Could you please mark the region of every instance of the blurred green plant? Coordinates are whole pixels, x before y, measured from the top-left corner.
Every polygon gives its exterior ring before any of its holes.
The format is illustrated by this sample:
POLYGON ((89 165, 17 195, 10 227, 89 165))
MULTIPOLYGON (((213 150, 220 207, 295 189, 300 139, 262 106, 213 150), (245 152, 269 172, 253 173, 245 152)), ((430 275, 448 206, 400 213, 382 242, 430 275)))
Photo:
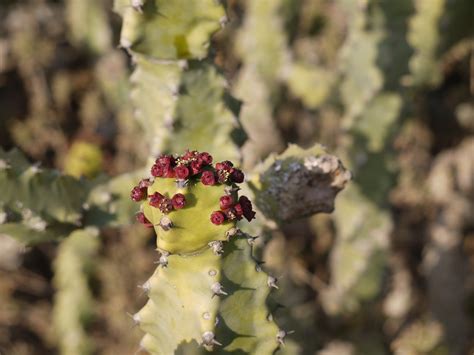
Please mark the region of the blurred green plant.
MULTIPOLYGON (((351 177, 339 160, 318 144, 307 150, 292 146, 280 156, 269 153, 285 149, 283 126, 291 121, 313 141, 311 134, 324 138, 328 131, 307 129, 309 121, 330 118, 338 154, 354 173, 354 181, 340 197, 334 214, 335 234, 328 263, 329 285, 318 285, 319 302, 331 320, 344 318, 348 326, 340 338, 356 338, 360 328, 368 332, 353 345, 331 341, 324 351, 343 348, 345 352, 383 353, 381 317, 363 329, 373 314, 370 308, 382 293, 389 257, 389 236, 395 228, 388 196, 397 182, 397 167, 393 148, 395 136, 402 134, 403 122, 417 117, 417 96, 427 87, 436 88, 446 75, 446 65, 454 57, 468 53, 472 45, 472 4, 469 0, 441 1, 404 0, 397 2, 368 0, 310 1, 231 1, 229 6, 244 6, 241 25, 236 32, 236 54, 242 65, 232 86, 216 65, 210 36, 229 21, 222 3, 214 1, 115 0, 114 10, 123 17, 120 45, 131 57, 134 70, 129 83, 125 57, 112 49, 112 33, 105 2, 67 0, 65 16, 70 44, 85 49, 94 62, 94 85, 84 85, 83 77, 61 70, 51 78, 51 99, 48 95, 48 64, 54 62, 55 44, 61 36, 61 24, 52 21, 59 8, 38 5, 43 11, 12 11, 5 23, 9 34, 7 64, 0 67, 17 67, 31 99, 29 118, 9 126, 14 142, 34 157, 52 146, 56 152, 66 152, 67 138, 60 129, 68 109, 79 91, 79 117, 85 135, 93 135, 103 127, 108 108, 112 111, 120 131, 116 143, 122 171, 130 170, 130 161, 136 161, 136 167, 161 154, 193 149, 210 152, 218 160, 242 161, 249 177, 241 186, 243 193, 253 197, 260 218, 249 225, 237 223, 241 231, 223 246, 223 255, 216 255, 204 244, 202 253, 184 256, 181 247, 160 246, 164 231, 157 225, 158 245, 170 268, 160 267, 142 287, 149 295, 148 304, 133 318, 146 333, 141 345, 155 353, 169 353, 175 349, 197 353, 194 341, 216 346, 214 352, 219 353, 238 349, 246 353, 271 353, 278 345, 278 326, 264 317, 275 300, 267 300, 269 280, 264 272, 255 272, 255 254, 274 255, 249 244, 252 235, 260 235, 299 218, 333 210, 335 197, 351 177), (212 297, 210 279, 205 270, 212 268, 219 271, 217 279, 227 294, 212 297), (281 110, 286 93, 300 114, 284 119, 281 110), (172 317, 178 317, 183 333, 174 330, 172 317), (165 303, 171 305, 164 310, 156 305, 165 303), (184 305, 190 314, 181 312, 180 305, 184 305)), ((55 268, 57 290, 55 317, 61 351, 66 354, 93 351, 85 333, 83 314, 93 314, 94 301, 87 288, 88 258, 96 254, 99 241, 90 228, 115 227, 130 223, 137 209, 129 200, 129 190, 145 171, 139 170, 110 178, 100 174, 103 159, 96 147, 81 145, 60 158, 69 176, 31 164, 19 151, 0 152, 0 218, 0 234, 8 234, 27 244, 62 240, 55 268), (83 291, 80 296, 71 292, 74 287, 83 291), (71 274, 75 284, 66 282, 71 274), (67 310, 64 304, 78 305, 67 310)), ((395 352, 437 351, 442 335, 438 326, 421 324, 421 332, 431 328, 433 337, 419 344, 407 335, 413 328, 397 328, 392 345, 395 352)), ((187 186, 178 190, 208 202, 223 192, 187 186)), ((281 295, 289 295, 287 287, 301 298, 305 288, 286 280, 279 284, 281 295)), ((196 225, 207 216, 191 206, 180 212, 196 225)), ((280 353, 315 352, 290 340, 280 353)), ((207 233, 212 224, 199 229, 212 243, 224 238, 225 231, 207 233)), ((314 288, 307 264, 292 271, 314 288)), ((308 262, 304 258, 286 260, 284 249, 278 267, 308 262)), ((162 221, 145 206, 145 216, 155 225, 162 221)), ((294 324, 304 317, 292 315, 278 324, 294 324)), ((174 183, 164 186, 154 184, 169 193, 178 191, 174 183)), ((305 304, 305 313, 312 314, 318 306, 305 304)), ((194 237, 192 225, 186 224, 185 234, 194 237)), ((167 235, 179 240, 180 232, 176 229, 167 235)))
POLYGON ((65 173, 78 178, 82 176, 89 178, 94 178, 102 171, 103 155, 101 149, 97 145, 90 143, 78 141, 71 146, 65 160, 64 169, 65 173))
POLYGON ((87 334, 86 327, 93 317, 94 301, 89 285, 88 276, 92 273, 100 243, 98 230, 93 228, 74 231, 58 248, 58 254, 54 262, 54 283, 56 290, 53 314, 53 322, 61 353, 71 355, 93 354, 94 346, 87 334))

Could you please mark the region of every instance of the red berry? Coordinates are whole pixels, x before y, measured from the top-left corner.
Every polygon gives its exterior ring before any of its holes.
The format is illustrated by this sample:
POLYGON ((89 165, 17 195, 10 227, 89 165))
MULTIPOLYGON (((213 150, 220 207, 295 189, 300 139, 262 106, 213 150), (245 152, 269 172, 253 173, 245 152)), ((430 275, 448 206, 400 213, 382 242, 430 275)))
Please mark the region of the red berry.
POLYGON ((173 210, 173 206, 172 202, 169 198, 165 197, 163 197, 160 202, 158 207, 162 213, 166 214, 173 210))
POLYGON ((243 211, 242 206, 238 203, 233 207, 234 211, 234 212, 237 218, 238 219, 240 220, 241 219, 243 215, 243 211))
POLYGON ((202 168, 202 163, 196 160, 191 162, 191 166, 192 174, 194 175, 200 173, 202 168))
POLYGON ((151 222, 146 218, 143 212, 140 212, 136 214, 136 219, 139 223, 143 224, 147 227, 151 227, 153 226, 151 222))
POLYGON ((135 186, 131 191, 131 192, 130 196, 133 201, 138 202, 142 200, 146 199, 147 190, 145 186, 145 188, 140 188, 139 186, 135 186))
POLYGON ((163 195, 158 192, 155 192, 154 194, 150 196, 150 199, 149 204, 154 207, 158 208, 161 202, 164 197, 163 195))
POLYGON ((190 172, 189 171, 188 167, 184 166, 185 165, 180 165, 174 169, 175 174, 178 179, 184 180, 188 177, 190 172))
POLYGON ((198 154, 197 151, 190 151, 188 150, 183 154, 182 159, 187 160, 189 160, 196 156, 198 154))
POLYGON ((228 161, 222 161, 224 162, 217 163, 216 166, 216 172, 218 177, 218 181, 221 183, 226 183, 234 170, 232 162, 228 161))
POLYGON ((242 183, 244 180, 244 175, 242 171, 238 169, 233 169, 232 173, 231 174, 231 178, 232 182, 238 183, 242 183))
POLYGON ((229 195, 225 195, 220 198, 220 207, 223 211, 232 207, 234 203, 233 197, 229 195))
POLYGON ((204 171, 202 174, 201 178, 201 182, 205 185, 211 186, 215 184, 216 183, 216 179, 214 173, 211 171, 204 171))
POLYGON ((256 214, 253 210, 251 201, 245 196, 241 196, 239 199, 239 202, 242 208, 243 214, 246 219, 250 222, 251 220, 255 218, 255 214, 256 214))
POLYGON ((151 169, 151 175, 155 177, 160 177, 164 176, 164 169, 162 165, 158 164, 154 164, 151 169))
POLYGON ((199 158, 203 165, 210 165, 212 163, 213 159, 213 158, 210 154, 206 152, 203 152, 199 154, 199 158))
POLYGON ((224 161, 216 164, 216 169, 219 170, 229 170, 233 167, 233 163, 229 161, 224 161))
POLYGON ((168 167, 172 167, 170 166, 174 165, 175 160, 173 156, 169 155, 162 155, 156 159, 155 163, 162 166, 163 168, 168 167))
POLYGON ((186 202, 185 196, 183 194, 179 193, 178 193, 173 196, 171 201, 174 208, 175 209, 180 209, 184 207, 186 202))
POLYGON ((165 167, 163 177, 170 178, 175 178, 176 175, 173 167, 165 167))
POLYGON ((223 224, 225 220, 225 216, 223 212, 219 211, 214 211, 211 215, 210 219, 213 224, 218 225, 223 224))

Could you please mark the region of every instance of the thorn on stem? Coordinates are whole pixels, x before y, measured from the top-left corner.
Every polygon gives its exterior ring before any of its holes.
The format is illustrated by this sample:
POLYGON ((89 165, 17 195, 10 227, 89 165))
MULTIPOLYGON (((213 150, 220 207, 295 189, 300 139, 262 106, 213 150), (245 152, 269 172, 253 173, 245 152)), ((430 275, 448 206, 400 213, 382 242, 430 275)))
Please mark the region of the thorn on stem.
POLYGON ((211 316, 209 312, 204 312, 202 315, 203 319, 208 320, 212 317, 211 316))
POLYGON ((131 4, 132 8, 141 14, 143 13, 143 10, 144 0, 131 0, 131 4))
POLYGON ((213 241, 209 243, 208 244, 212 250, 215 255, 221 255, 223 252, 223 242, 221 241, 213 241))
POLYGON ((267 285, 271 288, 279 289, 278 288, 277 284, 278 279, 272 276, 268 276, 267 283, 267 285))
POLYGON ((253 246, 255 244, 255 240, 259 238, 258 236, 248 236, 247 241, 250 246, 253 246))
POLYGON ((234 227, 230 229, 225 233, 227 234, 225 234, 228 241, 230 240, 230 238, 240 233, 240 230, 237 228, 234 227))
POLYGON ((173 226, 173 223, 169 217, 165 216, 164 216, 160 219, 160 223, 159 224, 161 228, 165 231, 169 231, 173 226))
POLYGON ((279 330, 276 336, 277 343, 282 346, 285 346, 284 339, 288 334, 291 334, 295 332, 293 331, 289 331, 287 332, 283 330, 279 330))
POLYGON ((228 16, 224 16, 220 18, 219 21, 220 24, 223 29, 229 21, 227 17, 228 16))
POLYGON ((211 287, 213 294, 212 298, 213 297, 217 295, 229 295, 223 289, 222 285, 218 282, 215 282, 211 287))
POLYGON ((133 315, 127 312, 126 314, 132 319, 134 324, 133 327, 140 325, 141 321, 141 317, 140 317, 139 313, 137 313, 133 314, 133 315))
POLYGON ((162 251, 160 256, 159 261, 155 262, 155 264, 159 264, 161 267, 166 268, 168 267, 168 259, 169 253, 164 251, 162 251))
POLYGON ((206 331, 202 336, 203 341, 202 343, 204 346, 212 348, 215 345, 222 345, 222 344, 215 340, 215 336, 213 332, 209 331, 206 331))
POLYGON ((150 281, 146 281, 145 283, 141 285, 137 285, 137 287, 142 289, 145 294, 148 294, 151 289, 151 285, 150 281))

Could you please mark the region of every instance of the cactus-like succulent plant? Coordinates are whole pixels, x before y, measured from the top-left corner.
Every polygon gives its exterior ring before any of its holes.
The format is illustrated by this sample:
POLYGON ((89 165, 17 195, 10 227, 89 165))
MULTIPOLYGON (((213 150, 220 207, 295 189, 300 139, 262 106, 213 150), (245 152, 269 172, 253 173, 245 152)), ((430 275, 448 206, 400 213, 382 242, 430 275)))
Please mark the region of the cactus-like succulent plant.
POLYGON ((54 327, 61 354, 76 355, 92 354, 93 350, 93 345, 86 333, 86 326, 92 318, 94 311, 94 302, 92 292, 89 288, 88 277, 91 273, 100 244, 97 228, 88 228, 81 230, 75 230, 60 246, 54 264, 55 273, 54 284, 57 289, 53 314, 54 327))
POLYGON ((4 216, 0 224, 0 233, 9 235, 25 243, 33 243, 65 237, 80 224, 82 216, 82 206, 87 196, 87 186, 71 176, 63 175, 56 171, 41 168, 37 165, 31 165, 25 157, 17 150, 6 152, 0 149, 0 188, 2 192, 0 196, 0 208, 4 216))
POLYGON ((152 155, 183 150, 189 145, 195 148, 209 151, 217 158, 239 159, 240 155, 238 148, 244 138, 236 115, 240 106, 236 100, 226 93, 227 82, 215 67, 206 59, 208 52, 211 35, 219 29, 226 18, 223 5, 213 0, 190 1, 186 0, 173 1, 153 0, 144 2, 139 6, 132 6, 129 0, 116 0, 114 8, 123 18, 120 44, 131 54, 135 67, 131 80, 132 86, 131 97, 134 107, 134 116, 142 127, 152 155))
POLYGON ((250 222, 255 216, 250 199, 240 194, 238 185, 244 181, 244 174, 229 161, 213 163, 211 154, 187 151, 181 156, 163 155, 157 158, 151 169, 151 178, 141 180, 131 191, 131 200, 142 201, 142 209, 137 215, 138 221, 148 227, 154 227, 157 237, 157 250, 160 254, 156 271, 142 286, 150 298, 144 308, 134 315, 133 319, 146 334, 140 345, 152 354, 169 354, 174 352, 180 344, 194 340, 209 350, 218 347, 225 352, 240 351, 250 354, 271 354, 283 341, 280 331, 270 315, 265 302, 272 288, 277 288, 276 279, 265 274, 252 254, 252 243, 254 238, 236 229, 236 222, 245 219, 250 222))

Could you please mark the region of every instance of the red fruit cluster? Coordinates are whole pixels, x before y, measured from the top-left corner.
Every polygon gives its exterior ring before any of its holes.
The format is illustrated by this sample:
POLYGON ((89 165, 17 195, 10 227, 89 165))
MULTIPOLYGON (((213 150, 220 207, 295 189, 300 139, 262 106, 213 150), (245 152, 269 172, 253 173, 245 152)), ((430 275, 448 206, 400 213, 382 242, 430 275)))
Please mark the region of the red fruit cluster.
POLYGON ((138 202, 142 200, 145 200, 147 196, 147 187, 151 185, 151 181, 148 179, 142 179, 137 186, 136 186, 131 190, 131 194, 130 195, 132 200, 136 202, 138 202))
MULTIPOLYGON (((196 183, 200 181, 203 185, 210 186, 218 184, 224 184, 233 186, 233 192, 221 197, 219 203, 220 210, 216 211, 211 214, 211 222, 217 225, 219 225, 229 220, 240 220, 245 217, 250 222, 255 216, 250 200, 244 196, 238 198, 235 185, 243 182, 245 177, 242 171, 234 167, 233 163, 229 161, 221 161, 212 166, 213 158, 208 152, 187 151, 183 155, 176 157, 169 155, 162 155, 156 159, 151 169, 151 175, 155 178, 173 178, 179 181, 187 183, 192 182, 196 183)), ((136 186, 131 190, 131 199, 136 202, 149 199, 149 204, 166 214, 173 210, 184 208, 186 201, 185 196, 180 193, 174 195, 171 199, 157 192, 150 196, 147 193, 147 188, 153 183, 148 179, 144 179, 136 186)), ((152 225, 141 212, 136 216, 140 222, 146 225, 152 225)))
POLYGON ((157 158, 151 169, 151 173, 154 177, 175 178, 182 180, 186 180, 194 176, 203 172, 204 168, 210 166, 212 162, 212 156, 206 152, 200 153, 196 151, 186 151, 183 155, 176 158, 170 155, 163 155, 157 158))
MULTIPOLYGON (((156 159, 151 169, 151 175, 155 178, 174 178, 178 180, 187 180, 194 179, 209 187, 218 183, 223 184, 243 183, 244 179, 244 175, 242 171, 234 167, 232 162, 228 161, 224 161, 216 164, 214 168, 212 164, 213 158, 209 153, 205 152, 189 151, 188 149, 183 155, 176 157, 169 155, 162 155, 156 159)), ((135 186, 131 193, 132 200, 139 201, 146 199, 146 189, 141 186, 135 186)), ((147 188, 151 184, 150 179, 142 180, 142 182, 147 181, 146 186, 147 188)))
POLYGON ((151 169, 151 176, 156 177, 175 178, 175 170, 176 162, 175 158, 171 155, 162 155, 156 159, 155 163, 151 169))
POLYGON ((233 163, 229 161, 222 161, 224 162, 217 163, 215 168, 219 183, 225 183, 229 182, 236 183, 242 183, 244 180, 244 175, 242 171, 233 167, 233 163))
POLYGON ((211 222, 214 224, 219 225, 223 223, 228 220, 240 220, 244 217, 250 222, 255 216, 251 202, 246 196, 241 196, 236 202, 232 194, 228 194, 221 197, 219 202, 220 206, 220 211, 214 211, 211 215, 211 222))
POLYGON ((176 194, 170 199, 158 192, 155 192, 153 195, 149 196, 149 204, 155 208, 159 208, 162 213, 166 214, 173 210, 181 209, 185 207, 186 200, 184 195, 180 193, 176 194))

